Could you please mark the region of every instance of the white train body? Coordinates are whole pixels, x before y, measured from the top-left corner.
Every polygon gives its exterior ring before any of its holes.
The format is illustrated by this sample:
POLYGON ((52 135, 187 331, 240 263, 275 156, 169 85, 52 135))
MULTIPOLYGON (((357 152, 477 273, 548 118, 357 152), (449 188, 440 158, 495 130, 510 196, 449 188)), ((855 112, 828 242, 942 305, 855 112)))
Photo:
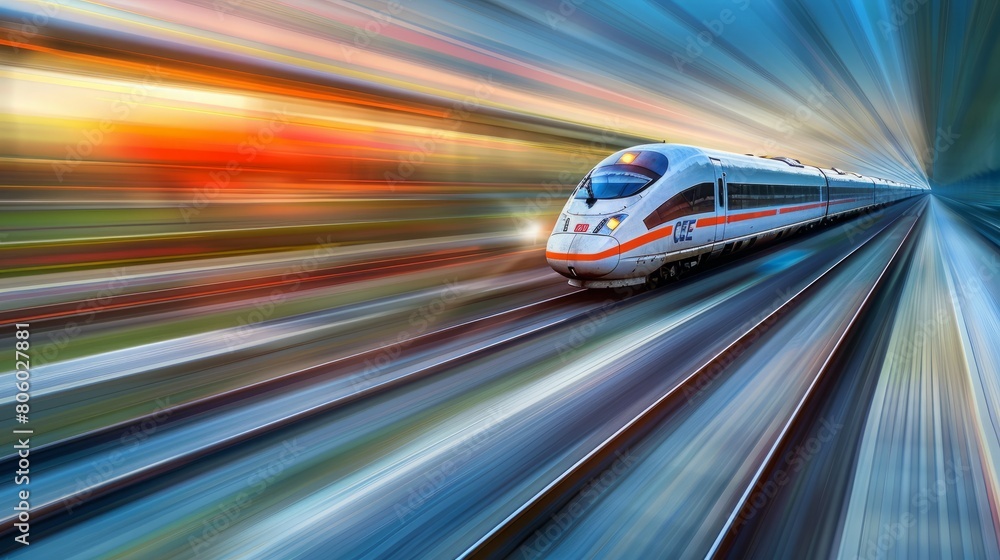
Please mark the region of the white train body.
POLYGON ((680 266, 691 266, 708 257, 724 255, 793 233, 801 228, 927 192, 924 188, 839 171, 802 165, 794 160, 755 157, 674 144, 647 144, 616 152, 599 163, 584 179, 564 207, 547 243, 546 258, 554 270, 569 278, 571 284, 591 288, 623 286, 642 283, 655 274, 673 275, 680 266))

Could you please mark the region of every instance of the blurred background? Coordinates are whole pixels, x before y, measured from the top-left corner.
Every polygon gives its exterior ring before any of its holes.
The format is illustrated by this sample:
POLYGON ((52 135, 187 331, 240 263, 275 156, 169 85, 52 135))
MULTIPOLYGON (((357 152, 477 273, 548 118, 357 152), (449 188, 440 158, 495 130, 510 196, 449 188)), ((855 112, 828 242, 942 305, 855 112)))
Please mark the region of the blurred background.
MULTIPOLYGON (((704 557, 774 441, 861 307, 867 330, 828 401, 808 409, 843 427, 764 513, 748 515, 738 550, 764 557, 996 557, 1000 552, 1000 354, 995 346, 1000 322, 1000 6, 993 0, 819 1, 337 0, 6 0, 0 8, 0 322, 32 324, 33 553, 39 558, 342 557, 455 557, 685 375, 821 276, 823 289, 752 349, 714 384, 636 453, 640 465, 530 557, 704 557), (777 157, 932 187, 932 196, 771 248, 657 293, 578 293, 546 265, 543 246, 559 211, 586 171, 617 148, 661 141, 777 157), (926 489, 946 479, 947 497, 928 505, 926 489), (912 513, 919 529, 882 536, 912 513), (874 285, 884 286, 878 304, 864 305, 874 285)), ((14 407, 13 370, 4 365, 0 410, 14 407)), ((12 433, 0 433, 2 473, 13 472, 12 433)), ((0 483, 3 508, 13 502, 17 486, 0 483)), ((4 331, 0 348, 13 347, 13 333, 4 331)))
POLYGON ((743 153, 779 155, 908 182, 929 182, 955 196, 989 196, 993 191, 980 181, 998 170, 998 125, 995 5, 990 2, 917 2, 914 7, 876 2, 640 2, 620 4, 564 0, 549 2, 268 2, 226 0, 145 2, 5 2, 0 100, 4 274, 108 264, 266 251, 311 243, 316 227, 336 232, 338 244, 467 233, 548 233, 554 213, 591 164, 615 149, 650 140, 686 143, 743 153))

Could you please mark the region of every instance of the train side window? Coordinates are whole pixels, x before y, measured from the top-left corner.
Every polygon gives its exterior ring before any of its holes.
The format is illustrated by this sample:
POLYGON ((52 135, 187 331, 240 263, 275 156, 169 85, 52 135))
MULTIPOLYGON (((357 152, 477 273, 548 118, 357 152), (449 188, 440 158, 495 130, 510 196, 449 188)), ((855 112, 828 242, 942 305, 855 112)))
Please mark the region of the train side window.
POLYGON ((711 183, 703 183, 683 191, 682 193, 688 201, 690 205, 692 214, 697 214, 711 212, 715 211, 715 203, 714 190, 711 183))
POLYGON ((646 227, 650 229, 684 216, 711 212, 715 212, 715 198, 713 184, 709 182, 696 185, 675 195, 662 204, 643 220, 646 227))
POLYGON ((729 183, 728 188, 728 203, 730 211, 744 209, 749 207, 747 198, 748 192, 748 185, 736 183, 729 183))
POLYGON ((723 181, 720 177, 718 180, 718 190, 717 199, 720 207, 725 207, 725 201, 723 185, 723 181))
MULTIPOLYGON (((758 184, 748 184, 728 183, 728 204, 730 210, 738 210, 772 206, 777 206, 822 201, 822 188, 818 186, 758 184)), ((836 195, 835 190, 830 191, 836 195)))

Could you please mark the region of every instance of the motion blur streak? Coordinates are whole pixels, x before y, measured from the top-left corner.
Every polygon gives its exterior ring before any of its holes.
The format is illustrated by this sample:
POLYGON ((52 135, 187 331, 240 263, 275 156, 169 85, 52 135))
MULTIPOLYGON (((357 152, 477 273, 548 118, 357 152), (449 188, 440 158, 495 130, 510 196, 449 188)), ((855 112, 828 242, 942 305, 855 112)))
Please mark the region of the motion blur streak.
MULTIPOLYGON (((0 432, 0 508, 5 527, 0 553, 12 558, 275 558, 456 557, 467 551, 650 405, 748 334, 731 359, 684 386, 678 401, 635 447, 615 449, 615 465, 560 496, 512 549, 515 557, 700 558, 723 536, 720 558, 995 558, 1000 556, 1000 131, 1000 7, 996 2, 642 1, 551 0, 364 2, 221 0, 11 0, 0 8, 0 354, 14 347, 13 322, 31 324, 31 547, 16 545, 13 419, 0 432), (663 140, 743 153, 775 155, 930 187, 933 195, 878 209, 694 271, 658 290, 576 291, 546 265, 543 246, 558 211, 587 170, 616 149, 663 140), (792 412, 829 357, 831 368, 801 417, 792 412), (808 285, 811 291, 757 331, 755 326, 808 285), (744 504, 740 496, 763 466, 767 475, 744 504), (718 535, 737 510, 732 535, 718 535)), ((0 363, 0 412, 10 418, 15 403, 14 362, 0 363)))
POLYGON ((984 388, 980 368, 996 373, 1000 368, 988 355, 978 360, 971 341, 963 341, 957 317, 975 311, 958 303, 956 290, 965 291, 966 279, 948 274, 945 250, 953 238, 942 229, 957 233, 957 224, 941 215, 945 211, 935 204, 931 210, 924 234, 914 252, 879 381, 866 421, 852 493, 848 501, 840 556, 852 558, 891 548, 914 550, 941 549, 941 555, 959 557, 997 557, 1000 553, 996 536, 997 479, 1000 472, 996 470, 998 434, 992 420, 985 425, 981 421, 1000 412, 994 397, 987 402, 984 392, 996 388, 996 375, 989 375, 984 388), (881 496, 893 496, 897 499, 883 502, 881 496))

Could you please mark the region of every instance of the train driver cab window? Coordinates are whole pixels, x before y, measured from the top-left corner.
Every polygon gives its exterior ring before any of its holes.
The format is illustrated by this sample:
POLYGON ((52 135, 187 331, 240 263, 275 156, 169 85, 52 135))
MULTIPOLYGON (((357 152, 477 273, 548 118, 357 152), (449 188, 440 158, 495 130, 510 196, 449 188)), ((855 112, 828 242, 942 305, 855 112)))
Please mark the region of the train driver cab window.
POLYGON ((574 196, 575 199, 596 200, 628 197, 636 195, 660 179, 666 171, 668 164, 666 156, 657 152, 640 150, 616 153, 599 163, 581 182, 574 196))
POLYGON ((698 184, 675 195, 662 204, 644 220, 645 226, 649 229, 685 216, 706 213, 715 211, 715 201, 714 184, 710 182, 698 184))

